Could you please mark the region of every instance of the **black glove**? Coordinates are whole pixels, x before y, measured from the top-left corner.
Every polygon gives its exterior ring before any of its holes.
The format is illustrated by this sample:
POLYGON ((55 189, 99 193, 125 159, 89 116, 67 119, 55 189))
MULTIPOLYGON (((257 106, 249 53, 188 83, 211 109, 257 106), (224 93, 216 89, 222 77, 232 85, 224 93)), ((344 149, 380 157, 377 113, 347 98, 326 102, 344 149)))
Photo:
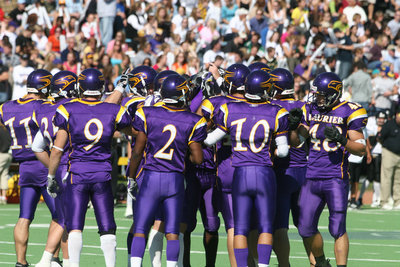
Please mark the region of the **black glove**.
POLYGON ((134 200, 136 200, 136 196, 138 188, 138 185, 135 179, 133 178, 127 177, 128 181, 127 190, 130 197, 134 200))
POLYGON ((297 129, 301 121, 303 115, 303 111, 299 108, 294 108, 289 111, 289 130, 291 131, 297 129))
POLYGON ((57 194, 60 190, 60 188, 54 176, 52 175, 48 175, 47 187, 47 191, 49 195, 53 198, 56 198, 57 196, 57 194))
POLYGON ((330 128, 329 126, 324 129, 324 132, 325 138, 329 139, 332 141, 337 142, 344 146, 347 144, 347 138, 342 135, 337 128, 333 125, 330 128))

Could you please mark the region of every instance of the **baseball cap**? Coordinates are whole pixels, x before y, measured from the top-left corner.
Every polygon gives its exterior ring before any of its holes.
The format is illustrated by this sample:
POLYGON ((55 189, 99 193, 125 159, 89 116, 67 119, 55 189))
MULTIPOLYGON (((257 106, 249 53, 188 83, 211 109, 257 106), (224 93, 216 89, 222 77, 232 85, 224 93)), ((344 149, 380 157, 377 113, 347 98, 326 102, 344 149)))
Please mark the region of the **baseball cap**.
POLYGON ((26 0, 18 0, 17 3, 20 4, 26 4, 26 0))
POLYGON ((381 111, 379 112, 378 113, 376 117, 378 118, 382 118, 386 119, 387 118, 387 114, 385 112, 381 111))

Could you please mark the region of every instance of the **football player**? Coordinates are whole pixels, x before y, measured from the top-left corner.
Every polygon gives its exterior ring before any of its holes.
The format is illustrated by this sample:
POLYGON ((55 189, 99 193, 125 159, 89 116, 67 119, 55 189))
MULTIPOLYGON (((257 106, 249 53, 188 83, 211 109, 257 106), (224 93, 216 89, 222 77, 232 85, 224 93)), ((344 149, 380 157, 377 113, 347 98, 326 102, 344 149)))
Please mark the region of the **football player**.
POLYGON ((337 266, 343 267, 347 265, 349 242, 346 227, 347 202, 349 186, 348 167, 348 159, 349 153, 361 156, 365 154, 365 142, 362 130, 367 124, 367 114, 365 109, 355 103, 340 100, 343 83, 335 73, 327 72, 318 75, 313 82, 311 103, 303 106, 303 120, 298 130, 300 142, 310 135, 311 139, 306 175, 306 181, 301 190, 299 198, 300 211, 298 229, 305 243, 305 247, 310 247, 316 261, 315 266, 330 266, 324 254, 322 237, 318 230, 318 220, 326 203, 329 210, 329 232, 335 240, 334 248, 337 266))
MULTIPOLYGON (((279 262, 279 266, 286 267, 290 267, 289 259, 290 249, 290 245, 287 233, 289 224, 289 214, 291 210, 294 224, 297 228, 299 215, 298 198, 300 189, 305 180, 305 176, 307 160, 306 158, 307 154, 303 143, 299 146, 290 148, 288 156, 283 158, 275 157, 274 164, 274 168, 277 179, 277 206, 274 227, 273 244, 273 248, 279 262)), ((302 117, 302 108, 305 103, 301 101, 294 101, 294 80, 293 76, 288 70, 281 68, 277 68, 270 72, 273 85, 271 92, 272 98, 270 102, 281 106, 290 112, 289 118, 296 117, 298 120, 289 120, 289 130, 296 130, 302 117)))
POLYGON ((114 218, 114 204, 110 182, 111 178, 111 165, 110 161, 111 153, 111 140, 116 129, 132 136, 131 119, 124 107, 115 104, 99 102, 104 90, 104 76, 99 70, 89 68, 82 71, 78 78, 79 89, 81 98, 73 100, 58 107, 54 120, 55 127, 59 127, 54 144, 51 151, 48 178, 48 190, 52 193, 58 193, 60 186, 55 178, 56 173, 68 139, 70 140, 70 146, 68 162, 69 166, 65 192, 65 196, 68 200, 66 211, 68 218, 66 224, 68 232, 68 250, 71 267, 79 266, 80 254, 82 247, 82 234, 88 202, 92 201, 99 230, 101 246, 107 267, 115 266, 116 246, 116 226, 114 218))
POLYGON ((52 77, 51 73, 42 69, 31 72, 27 79, 27 95, 20 99, 7 102, 0 106, 0 121, 6 128, 9 132, 12 139, 12 144, 11 146, 13 158, 19 163, 19 176, 20 194, 20 211, 19 218, 14 229, 14 237, 17 260, 16 267, 28 266, 26 259, 26 254, 29 232, 29 226, 33 219, 37 204, 42 194, 52 216, 52 221, 50 225, 49 234, 58 226, 56 222, 57 218, 54 201, 46 191, 46 167, 38 161, 31 148, 32 146, 33 138, 39 130, 38 126, 35 122, 35 110, 38 110, 41 105, 48 95, 52 77))
MULTIPOLYGON (((54 100, 54 102, 44 102, 36 112, 36 122, 40 130, 37 132, 32 145, 32 149, 39 160, 48 168, 49 164, 49 156, 48 151, 52 148, 56 135, 57 129, 53 123, 53 118, 56 113, 56 109, 61 105, 66 103, 77 95, 76 84, 77 86, 77 76, 73 73, 69 71, 61 71, 52 76, 50 91, 50 95, 54 100)), ((65 201, 63 198, 64 184, 62 180, 67 174, 68 164, 68 152, 64 152, 57 170, 56 179, 60 186, 60 190, 57 194, 55 200, 55 205, 58 217, 57 222, 59 226, 52 234, 52 238, 48 238, 45 250, 40 261, 36 266, 41 267, 50 267, 52 257, 58 245, 64 231, 65 221, 65 216, 64 211, 65 201)), ((65 238, 61 240, 61 245, 63 252, 63 266, 69 266, 68 247, 65 238)), ((69 145, 68 142, 64 148, 64 151, 68 151, 69 145)))
POLYGON ((209 135, 205 141, 206 145, 213 144, 229 133, 232 146, 232 164, 234 171, 232 186, 232 193, 234 228, 234 253, 238 267, 247 267, 248 252, 247 237, 251 229, 251 216, 254 208, 257 215, 257 223, 259 235, 257 248, 258 254, 258 266, 268 266, 272 249, 272 236, 276 205, 276 178, 273 170, 270 150, 271 143, 275 140, 277 147, 277 157, 285 157, 288 153, 288 112, 280 106, 267 102, 267 98, 272 86, 271 76, 263 70, 252 71, 247 77, 245 85, 245 101, 230 102, 223 104, 214 120, 218 128, 209 135))
POLYGON ((249 68, 251 72, 257 70, 263 70, 267 72, 268 73, 272 72, 271 71, 271 68, 266 64, 262 62, 255 62, 251 64, 247 67, 249 68))
MULTIPOLYGON (((162 210, 165 218, 165 230, 167 241, 167 267, 176 266, 178 259, 180 247, 179 242, 179 226, 184 197, 184 158, 189 147, 191 154, 190 159, 196 164, 200 164, 203 159, 201 143, 206 138, 206 123, 205 119, 186 110, 186 95, 188 91, 187 82, 181 75, 170 75, 163 81, 161 89, 161 97, 164 104, 156 107, 143 107, 136 112, 133 126, 139 132, 136 138, 135 146, 132 152, 130 166, 130 177, 136 177, 138 167, 142 159, 144 150, 146 145, 146 159, 143 172, 143 180, 136 200, 134 212, 134 236, 131 251, 131 266, 141 266, 146 243, 145 236, 159 208, 162 210)), ((129 178, 130 182, 129 191, 132 195, 138 188, 134 178, 129 178)))
MULTIPOLYGON (((226 138, 222 141, 217 143, 216 146, 217 169, 219 184, 219 208, 223 217, 226 231, 228 236, 227 240, 227 244, 230 262, 232 266, 236 266, 236 263, 233 248, 234 226, 232 204, 232 184, 234 168, 232 166, 232 157, 230 138, 226 138)), ((203 101, 201 108, 198 113, 206 118, 210 122, 210 126, 214 124, 214 118, 219 112, 222 105, 229 102, 236 101, 244 101, 244 85, 246 78, 250 71, 247 67, 242 64, 233 64, 227 68, 224 77, 221 77, 217 67, 213 65, 210 66, 210 71, 213 75, 218 85, 223 88, 224 95, 212 97, 203 101)))

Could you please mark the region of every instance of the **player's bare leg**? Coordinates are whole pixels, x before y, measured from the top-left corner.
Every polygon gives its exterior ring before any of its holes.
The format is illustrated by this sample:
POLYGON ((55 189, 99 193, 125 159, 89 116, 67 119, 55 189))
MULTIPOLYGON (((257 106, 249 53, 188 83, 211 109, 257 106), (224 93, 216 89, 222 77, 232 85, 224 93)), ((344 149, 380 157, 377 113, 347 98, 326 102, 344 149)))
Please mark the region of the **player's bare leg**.
POLYGON ((348 254, 349 250, 349 241, 347 233, 345 233, 345 234, 335 240, 334 250, 336 259, 336 264, 339 265, 347 265, 348 254))
POLYGON ((254 267, 258 265, 258 254, 257 250, 258 238, 258 230, 253 230, 249 232, 248 243, 249 252, 248 261, 248 267, 254 267))
POLYGON ((29 228, 31 221, 27 219, 23 218, 19 218, 14 228, 14 235, 15 247, 17 258, 17 262, 18 262, 22 264, 27 264, 26 257, 27 246, 29 234, 29 228))
POLYGON ((310 267, 314 267, 316 262, 315 261, 314 255, 312 254, 311 250, 311 246, 310 242, 307 242, 306 239, 303 239, 303 243, 307 256, 309 259, 310 263, 310 267))
POLYGON ((290 251, 290 245, 288 237, 288 229, 286 228, 280 228, 282 229, 278 229, 274 232, 273 239, 273 249, 277 257, 278 261, 280 267, 289 267, 290 265, 289 259, 290 251))
POLYGON ((323 240, 322 236, 318 231, 318 233, 312 236, 312 237, 302 239, 305 244, 306 248, 307 246, 311 248, 311 251, 315 258, 315 266, 330 266, 328 262, 325 257, 323 247, 323 240))
POLYGON ((232 267, 237 267, 236 258, 235 259, 234 248, 234 228, 229 228, 227 232, 227 245, 229 258, 231 266, 232 267))
POLYGON ((54 257, 57 258, 59 253, 59 247, 62 235, 63 235, 64 229, 64 228, 59 225, 56 221, 51 221, 49 228, 48 235, 47 244, 46 242, 45 250, 40 261, 36 265, 36 266, 41 267, 50 267, 52 258, 54 257))

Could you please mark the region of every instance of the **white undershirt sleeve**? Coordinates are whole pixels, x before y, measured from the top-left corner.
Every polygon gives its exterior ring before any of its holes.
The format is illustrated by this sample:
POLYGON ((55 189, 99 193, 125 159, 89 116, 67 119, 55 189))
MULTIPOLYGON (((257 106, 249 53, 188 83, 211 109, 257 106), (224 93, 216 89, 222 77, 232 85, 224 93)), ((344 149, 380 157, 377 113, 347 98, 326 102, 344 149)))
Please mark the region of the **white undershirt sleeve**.
POLYGON ((278 136, 275 140, 277 147, 277 156, 281 158, 286 157, 288 154, 289 148, 287 138, 286 136, 278 136))
POLYGON ((41 132, 39 130, 36 135, 32 144, 32 151, 35 152, 40 153, 38 152, 43 152, 47 146, 47 145, 43 136, 41 132))
POLYGON ((223 138, 226 134, 224 131, 219 128, 217 128, 212 132, 208 134, 206 140, 204 142, 207 146, 211 146, 215 144, 223 138))

